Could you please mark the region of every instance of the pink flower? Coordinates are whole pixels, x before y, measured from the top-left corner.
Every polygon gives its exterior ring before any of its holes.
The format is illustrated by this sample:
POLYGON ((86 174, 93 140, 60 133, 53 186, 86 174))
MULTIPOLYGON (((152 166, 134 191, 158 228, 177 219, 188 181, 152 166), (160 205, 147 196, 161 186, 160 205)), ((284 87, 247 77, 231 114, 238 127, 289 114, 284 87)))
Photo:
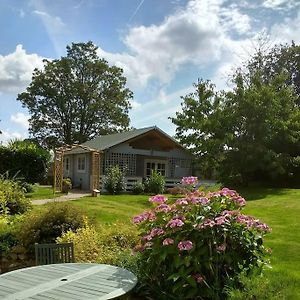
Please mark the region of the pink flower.
POLYGON ((170 238, 167 238, 163 240, 163 245, 165 246, 174 244, 174 240, 170 238))
POLYGON ((181 219, 177 218, 173 219, 171 219, 167 224, 166 226, 169 227, 173 228, 176 227, 180 227, 184 225, 184 223, 181 219))
POLYGON ((225 223, 226 221, 226 217, 224 216, 218 216, 220 217, 216 217, 215 220, 216 225, 221 225, 225 223))
POLYGON ((149 220, 155 220, 155 214, 151 211, 147 211, 139 215, 135 216, 134 216, 132 220, 134 224, 139 224, 144 221, 149 220))
POLYGON ((191 176, 187 177, 183 177, 181 181, 182 184, 185 185, 193 185, 197 183, 198 182, 198 178, 196 177, 191 176))
POLYGON ((218 246, 217 249, 218 252, 224 252, 226 249, 226 245, 224 244, 222 244, 218 246))
POLYGON ((166 232, 161 228, 153 228, 150 233, 150 236, 153 237, 161 235, 162 235, 166 232))
POLYGON ((171 207, 167 204, 161 204, 155 208, 156 209, 154 210, 159 212, 160 211, 166 213, 170 211, 171 209, 171 207))
POLYGON ((235 196, 237 197, 232 197, 232 200, 237 204, 240 206, 245 206, 246 202, 246 200, 240 196, 235 196))
POLYGON ((153 235, 149 234, 142 237, 142 239, 146 241, 151 241, 152 240, 152 236, 153 235))
POLYGON ((178 243, 178 249, 181 251, 188 251, 192 249, 193 247, 193 243, 189 240, 185 241, 182 241, 178 243))
POLYGON ((192 277, 194 277, 197 283, 202 283, 204 280, 205 279, 204 276, 203 276, 199 274, 196 274, 192 277))
POLYGON ((205 205, 209 203, 209 199, 205 197, 199 197, 201 198, 193 197, 192 196, 191 201, 193 204, 200 204, 205 205))
POLYGON ((271 229, 267 224, 263 223, 259 223, 261 222, 257 223, 255 227, 259 230, 266 232, 270 232, 271 230, 271 229))
POLYGON ((164 203, 169 199, 163 195, 156 195, 149 198, 149 200, 150 202, 155 203, 162 204, 164 203))
POLYGON ((209 219, 205 220, 202 224, 197 225, 198 230, 199 229, 203 229, 207 227, 212 227, 216 224, 214 220, 209 219))
POLYGON ((183 198, 184 199, 180 199, 176 200, 175 204, 176 203, 178 205, 183 205, 181 206, 188 205, 188 203, 187 199, 183 198))

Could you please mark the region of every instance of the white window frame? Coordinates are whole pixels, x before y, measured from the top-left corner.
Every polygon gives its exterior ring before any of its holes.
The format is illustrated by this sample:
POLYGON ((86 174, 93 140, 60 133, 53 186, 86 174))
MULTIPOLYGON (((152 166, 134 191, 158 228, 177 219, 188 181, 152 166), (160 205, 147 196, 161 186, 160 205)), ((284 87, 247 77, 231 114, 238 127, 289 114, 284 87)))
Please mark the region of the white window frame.
MULTIPOLYGON (((80 173, 85 173, 86 171, 86 156, 84 155, 79 155, 77 158, 77 172, 80 173), (84 168, 80 169, 82 168, 79 168, 79 162, 82 158, 84 162, 84 168)), ((82 165, 82 162, 81 163, 82 165)))
POLYGON ((167 179, 168 173, 168 162, 167 160, 151 159, 145 159, 144 164, 144 176, 147 177, 147 163, 154 163, 155 165, 155 170, 157 171, 158 164, 165 164, 165 173, 164 177, 166 177, 167 179))

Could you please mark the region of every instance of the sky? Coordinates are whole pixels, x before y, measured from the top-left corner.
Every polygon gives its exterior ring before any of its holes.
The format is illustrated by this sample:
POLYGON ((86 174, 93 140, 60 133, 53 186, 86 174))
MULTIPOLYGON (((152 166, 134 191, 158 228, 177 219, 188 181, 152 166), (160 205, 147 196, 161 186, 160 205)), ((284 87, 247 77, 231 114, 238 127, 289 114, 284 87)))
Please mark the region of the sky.
POLYGON ((169 118, 181 109, 181 97, 193 92, 193 85, 199 78, 208 79, 215 83, 218 89, 229 89, 227 76, 256 49, 259 38, 268 36, 269 44, 300 42, 300 0, 121 0, 0 0, 0 131, 0 142, 4 143, 15 138, 22 139, 28 137, 29 117, 28 111, 16 100, 18 93, 25 91, 31 80, 33 68, 42 68, 44 59, 56 59, 66 55, 66 46, 72 43, 92 41, 98 46, 99 57, 105 58, 110 64, 123 68, 127 81, 127 85, 135 94, 131 102, 132 108, 130 112, 131 126, 138 128, 156 125, 170 135, 174 135, 176 129, 169 118))

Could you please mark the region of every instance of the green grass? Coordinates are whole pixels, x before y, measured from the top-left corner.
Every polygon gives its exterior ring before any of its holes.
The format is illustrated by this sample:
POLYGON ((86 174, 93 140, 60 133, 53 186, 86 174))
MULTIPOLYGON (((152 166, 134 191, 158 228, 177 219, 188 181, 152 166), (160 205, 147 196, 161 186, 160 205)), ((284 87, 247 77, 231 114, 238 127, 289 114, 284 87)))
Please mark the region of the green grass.
POLYGON ((109 223, 113 223, 119 221, 126 223, 130 223, 133 216, 145 210, 150 208, 151 206, 148 200, 149 196, 143 195, 126 195, 102 195, 99 197, 87 197, 81 198, 77 200, 72 201, 72 204, 81 208, 88 216, 91 220, 101 224, 109 223))
POLYGON ((31 200, 42 199, 51 199, 62 195, 62 193, 57 193, 53 194, 53 188, 49 186, 43 186, 36 184, 33 187, 33 192, 25 194, 26 198, 30 198, 31 200))
MULTIPOLYGON (((281 296, 277 299, 300 299, 300 194, 300 190, 294 189, 284 189, 251 188, 247 189, 238 189, 241 194, 246 198, 247 204, 244 213, 255 216, 265 222, 272 228, 272 232, 266 236, 266 245, 272 249, 271 261, 272 269, 266 271, 265 276, 270 284, 269 290, 273 291, 273 295, 281 296)), ((103 224, 118 222, 130 223, 133 216, 151 207, 148 201, 149 196, 145 195, 102 195, 99 197, 87 197, 72 201, 70 203, 81 208, 88 216, 91 220, 103 224)), ((254 299, 272 299, 262 296, 254 299)), ((261 295, 263 295, 264 286, 262 284, 261 291, 261 295)))

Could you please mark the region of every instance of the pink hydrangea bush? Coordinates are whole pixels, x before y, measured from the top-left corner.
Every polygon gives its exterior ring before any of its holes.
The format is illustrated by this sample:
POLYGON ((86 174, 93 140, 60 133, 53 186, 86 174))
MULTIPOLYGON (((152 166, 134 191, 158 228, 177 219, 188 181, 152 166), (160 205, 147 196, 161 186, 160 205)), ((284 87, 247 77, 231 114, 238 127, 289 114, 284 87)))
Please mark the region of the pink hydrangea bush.
MULTIPOLYGON (((140 267, 144 275, 140 279, 142 283, 152 294, 156 294, 159 299, 199 299, 217 299, 224 297, 225 287, 237 287, 240 273, 250 274, 254 270, 261 269, 266 263, 265 256, 268 252, 263 245, 263 236, 270 231, 269 227, 256 218, 243 214, 242 210, 246 203, 245 199, 235 191, 224 187, 221 191, 207 193, 195 191, 189 193, 183 198, 171 201, 162 195, 153 196, 149 199, 153 204, 153 208, 133 218, 133 222, 139 226, 141 237, 140 242, 136 247, 141 259, 140 267)), ((191 180, 183 179, 187 182, 191 180)))

